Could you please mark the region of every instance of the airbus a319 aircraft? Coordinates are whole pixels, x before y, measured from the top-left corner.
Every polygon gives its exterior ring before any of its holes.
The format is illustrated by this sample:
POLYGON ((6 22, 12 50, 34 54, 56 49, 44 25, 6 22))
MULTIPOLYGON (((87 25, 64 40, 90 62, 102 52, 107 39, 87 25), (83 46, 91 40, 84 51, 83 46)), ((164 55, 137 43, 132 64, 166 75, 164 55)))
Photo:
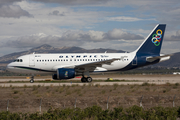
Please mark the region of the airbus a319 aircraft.
POLYGON ((34 81, 34 75, 39 74, 44 74, 51 73, 54 80, 70 79, 75 77, 76 76, 82 76, 81 81, 84 82, 92 82, 92 78, 90 77, 90 73, 97 72, 105 72, 122 71, 129 70, 148 65, 150 65, 161 62, 162 61, 170 59, 170 55, 166 55, 160 54, 160 52, 163 40, 166 25, 164 24, 158 24, 152 31, 144 41, 138 48, 138 49, 132 52, 128 53, 81 53, 47 54, 35 54, 35 53, 18 57, 15 61, 7 65, 7 70, 18 73, 25 73, 32 74, 32 76, 30 82, 33 83, 34 81))

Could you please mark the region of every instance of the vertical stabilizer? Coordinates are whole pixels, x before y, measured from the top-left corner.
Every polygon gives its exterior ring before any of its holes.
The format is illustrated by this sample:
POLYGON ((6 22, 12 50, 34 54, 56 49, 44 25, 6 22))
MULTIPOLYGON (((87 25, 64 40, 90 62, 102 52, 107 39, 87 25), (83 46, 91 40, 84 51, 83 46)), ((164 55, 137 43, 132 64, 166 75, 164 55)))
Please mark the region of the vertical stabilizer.
POLYGON ((162 44, 165 31, 166 25, 167 24, 158 24, 148 36, 145 40, 139 47, 136 51, 138 55, 139 54, 147 54, 156 55, 160 55, 160 52, 162 44))

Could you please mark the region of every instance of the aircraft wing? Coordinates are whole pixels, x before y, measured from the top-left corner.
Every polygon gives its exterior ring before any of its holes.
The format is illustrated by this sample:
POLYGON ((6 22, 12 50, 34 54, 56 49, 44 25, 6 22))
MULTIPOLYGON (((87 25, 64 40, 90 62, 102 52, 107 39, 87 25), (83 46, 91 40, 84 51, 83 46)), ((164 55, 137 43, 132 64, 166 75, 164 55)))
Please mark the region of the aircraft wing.
POLYGON ((104 64, 111 65, 111 63, 117 60, 123 59, 121 58, 114 58, 112 59, 100 61, 93 61, 95 62, 92 61, 91 63, 87 63, 78 65, 64 65, 66 66, 58 65, 54 66, 53 69, 55 71, 59 68, 73 68, 76 70, 74 71, 80 72, 93 71, 98 67, 100 67, 104 64))
POLYGON ((102 67, 103 64, 111 65, 111 63, 115 61, 121 59, 119 58, 114 58, 112 59, 106 60, 93 62, 79 65, 77 65, 74 67, 76 71, 81 72, 89 71, 93 71, 97 68, 95 67, 102 67))
POLYGON ((164 55, 153 57, 148 57, 147 56, 146 61, 151 62, 152 62, 159 59, 161 60, 161 58, 163 62, 163 59, 170 59, 170 56, 174 55, 172 54, 167 54, 169 55, 164 55))

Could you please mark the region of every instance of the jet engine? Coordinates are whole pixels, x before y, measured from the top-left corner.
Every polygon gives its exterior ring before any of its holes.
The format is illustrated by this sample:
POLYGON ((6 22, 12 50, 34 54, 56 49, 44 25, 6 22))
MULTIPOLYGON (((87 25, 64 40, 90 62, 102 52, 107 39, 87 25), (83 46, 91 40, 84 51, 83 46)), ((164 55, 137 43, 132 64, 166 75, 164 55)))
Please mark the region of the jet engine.
POLYGON ((53 74, 52 77, 53 79, 57 80, 66 79, 70 79, 75 77, 75 70, 71 68, 61 68, 57 69, 57 74, 53 74))

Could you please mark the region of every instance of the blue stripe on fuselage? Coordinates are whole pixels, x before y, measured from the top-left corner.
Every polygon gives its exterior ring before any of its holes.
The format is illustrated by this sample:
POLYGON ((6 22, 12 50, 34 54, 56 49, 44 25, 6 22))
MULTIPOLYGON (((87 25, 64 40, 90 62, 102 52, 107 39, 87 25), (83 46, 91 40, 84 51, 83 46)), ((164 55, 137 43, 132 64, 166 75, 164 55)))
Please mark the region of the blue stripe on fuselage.
POLYGON ((35 68, 28 67, 16 66, 12 66, 15 67, 25 69, 37 71, 48 72, 56 72, 54 71, 46 70, 35 68))

